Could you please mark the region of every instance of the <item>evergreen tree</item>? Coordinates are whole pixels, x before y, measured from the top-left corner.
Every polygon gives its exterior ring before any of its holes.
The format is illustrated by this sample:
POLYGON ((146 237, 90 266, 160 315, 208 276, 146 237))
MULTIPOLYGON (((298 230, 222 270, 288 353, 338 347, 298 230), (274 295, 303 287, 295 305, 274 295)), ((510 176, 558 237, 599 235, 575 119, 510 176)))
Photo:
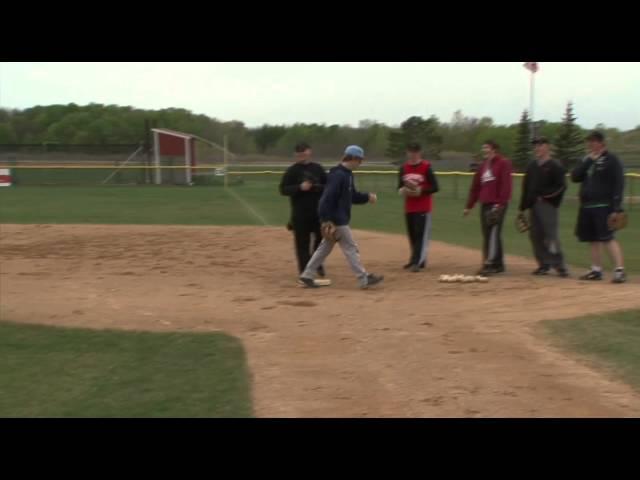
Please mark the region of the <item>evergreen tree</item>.
POLYGON ((517 128, 517 134, 515 146, 515 152, 512 159, 514 166, 518 170, 524 170, 532 157, 532 149, 530 133, 531 123, 527 110, 524 110, 517 128))
POLYGON ((584 154, 583 135, 581 128, 576 123, 576 117, 573 113, 573 104, 569 102, 566 108, 564 118, 556 139, 554 151, 555 158, 563 164, 567 168, 571 168, 577 161, 581 159, 584 154))

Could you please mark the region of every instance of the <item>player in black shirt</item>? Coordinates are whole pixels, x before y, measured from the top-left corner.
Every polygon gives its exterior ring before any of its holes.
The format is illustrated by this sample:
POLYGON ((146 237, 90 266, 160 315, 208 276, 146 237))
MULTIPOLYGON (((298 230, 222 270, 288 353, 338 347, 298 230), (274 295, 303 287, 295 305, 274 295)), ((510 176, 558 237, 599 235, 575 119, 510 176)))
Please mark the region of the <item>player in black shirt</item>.
MULTIPOLYGON (((307 143, 298 143, 295 148, 295 163, 288 168, 282 178, 280 185, 280 193, 290 198, 291 207, 290 228, 294 234, 296 254, 299 273, 303 272, 305 267, 322 240, 320 229, 320 222, 318 214, 318 204, 327 180, 327 175, 323 167, 319 164, 311 161, 312 149, 307 143), (313 235, 313 251, 311 248, 313 235)), ((322 265, 318 270, 318 275, 324 277, 325 273, 322 265)))
POLYGON ((608 219, 611 214, 623 211, 624 174, 623 165, 616 155, 608 151, 604 136, 601 132, 595 131, 588 135, 586 139, 589 153, 572 172, 572 180, 580 185, 580 207, 576 230, 576 235, 580 241, 590 243, 591 249, 592 265, 591 270, 580 278, 584 280, 602 280, 602 251, 605 246, 616 268, 612 279, 613 283, 626 283, 626 275, 624 269, 622 248, 614 237, 614 232, 608 227, 608 219))
POLYGON ((522 213, 528 209, 531 227, 529 233, 538 267, 532 274, 537 275, 547 275, 553 267, 561 277, 567 277, 568 273, 559 241, 559 228, 558 211, 567 188, 566 175, 566 169, 559 163, 551 157, 550 142, 544 136, 534 139, 536 159, 532 160, 527 167, 522 186, 522 192, 519 210, 522 213))

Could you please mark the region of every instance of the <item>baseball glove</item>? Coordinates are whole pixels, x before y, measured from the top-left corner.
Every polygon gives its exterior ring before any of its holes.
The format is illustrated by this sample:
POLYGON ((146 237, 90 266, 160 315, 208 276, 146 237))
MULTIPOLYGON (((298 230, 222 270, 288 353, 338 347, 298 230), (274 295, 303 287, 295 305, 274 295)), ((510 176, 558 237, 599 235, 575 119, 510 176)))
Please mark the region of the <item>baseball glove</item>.
POLYGON ((489 227, 491 227, 499 223, 502 215, 502 210, 503 209, 494 207, 490 210, 486 212, 485 216, 486 222, 489 227))
POLYGON ((524 233, 530 230, 530 226, 529 221, 525 213, 523 212, 522 212, 517 215, 515 222, 516 228, 519 233, 524 233))
POLYGON ((420 196, 422 192, 420 186, 414 182, 406 181, 403 186, 399 190, 400 195, 407 197, 416 197, 420 196))
POLYGON ((322 236, 325 240, 333 242, 337 240, 337 235, 336 237, 337 230, 335 224, 329 221, 321 223, 321 232, 322 236))
POLYGON ((608 218, 608 226, 610 230, 615 231, 620 230, 626 227, 628 223, 628 215, 624 212, 615 212, 610 214, 608 218))

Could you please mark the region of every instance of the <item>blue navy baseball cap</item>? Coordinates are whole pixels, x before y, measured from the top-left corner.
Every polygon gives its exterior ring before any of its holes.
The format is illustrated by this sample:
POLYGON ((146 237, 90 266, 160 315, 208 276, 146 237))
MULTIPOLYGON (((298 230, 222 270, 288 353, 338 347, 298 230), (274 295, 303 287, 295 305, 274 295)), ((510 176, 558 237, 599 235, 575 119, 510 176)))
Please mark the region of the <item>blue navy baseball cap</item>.
POLYGON ((346 148, 344 154, 346 156, 350 156, 359 158, 363 159, 364 157, 364 150, 360 147, 355 145, 351 145, 346 148))

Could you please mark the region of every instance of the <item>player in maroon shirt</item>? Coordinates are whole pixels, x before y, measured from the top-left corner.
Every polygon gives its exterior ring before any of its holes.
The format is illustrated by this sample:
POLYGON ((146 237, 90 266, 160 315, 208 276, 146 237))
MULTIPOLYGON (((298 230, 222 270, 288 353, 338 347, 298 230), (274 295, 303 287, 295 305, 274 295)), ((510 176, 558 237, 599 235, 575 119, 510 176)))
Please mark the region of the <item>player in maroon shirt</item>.
POLYGON ((483 256, 484 264, 479 274, 486 275, 500 273, 505 271, 503 246, 501 235, 508 204, 511 199, 512 189, 512 166, 510 161, 499 153, 499 147, 496 142, 489 140, 483 144, 482 149, 485 159, 475 173, 464 213, 466 217, 477 202, 481 203, 481 221, 483 237, 483 256), (489 211, 496 213, 499 219, 494 225, 487 222, 489 211))

